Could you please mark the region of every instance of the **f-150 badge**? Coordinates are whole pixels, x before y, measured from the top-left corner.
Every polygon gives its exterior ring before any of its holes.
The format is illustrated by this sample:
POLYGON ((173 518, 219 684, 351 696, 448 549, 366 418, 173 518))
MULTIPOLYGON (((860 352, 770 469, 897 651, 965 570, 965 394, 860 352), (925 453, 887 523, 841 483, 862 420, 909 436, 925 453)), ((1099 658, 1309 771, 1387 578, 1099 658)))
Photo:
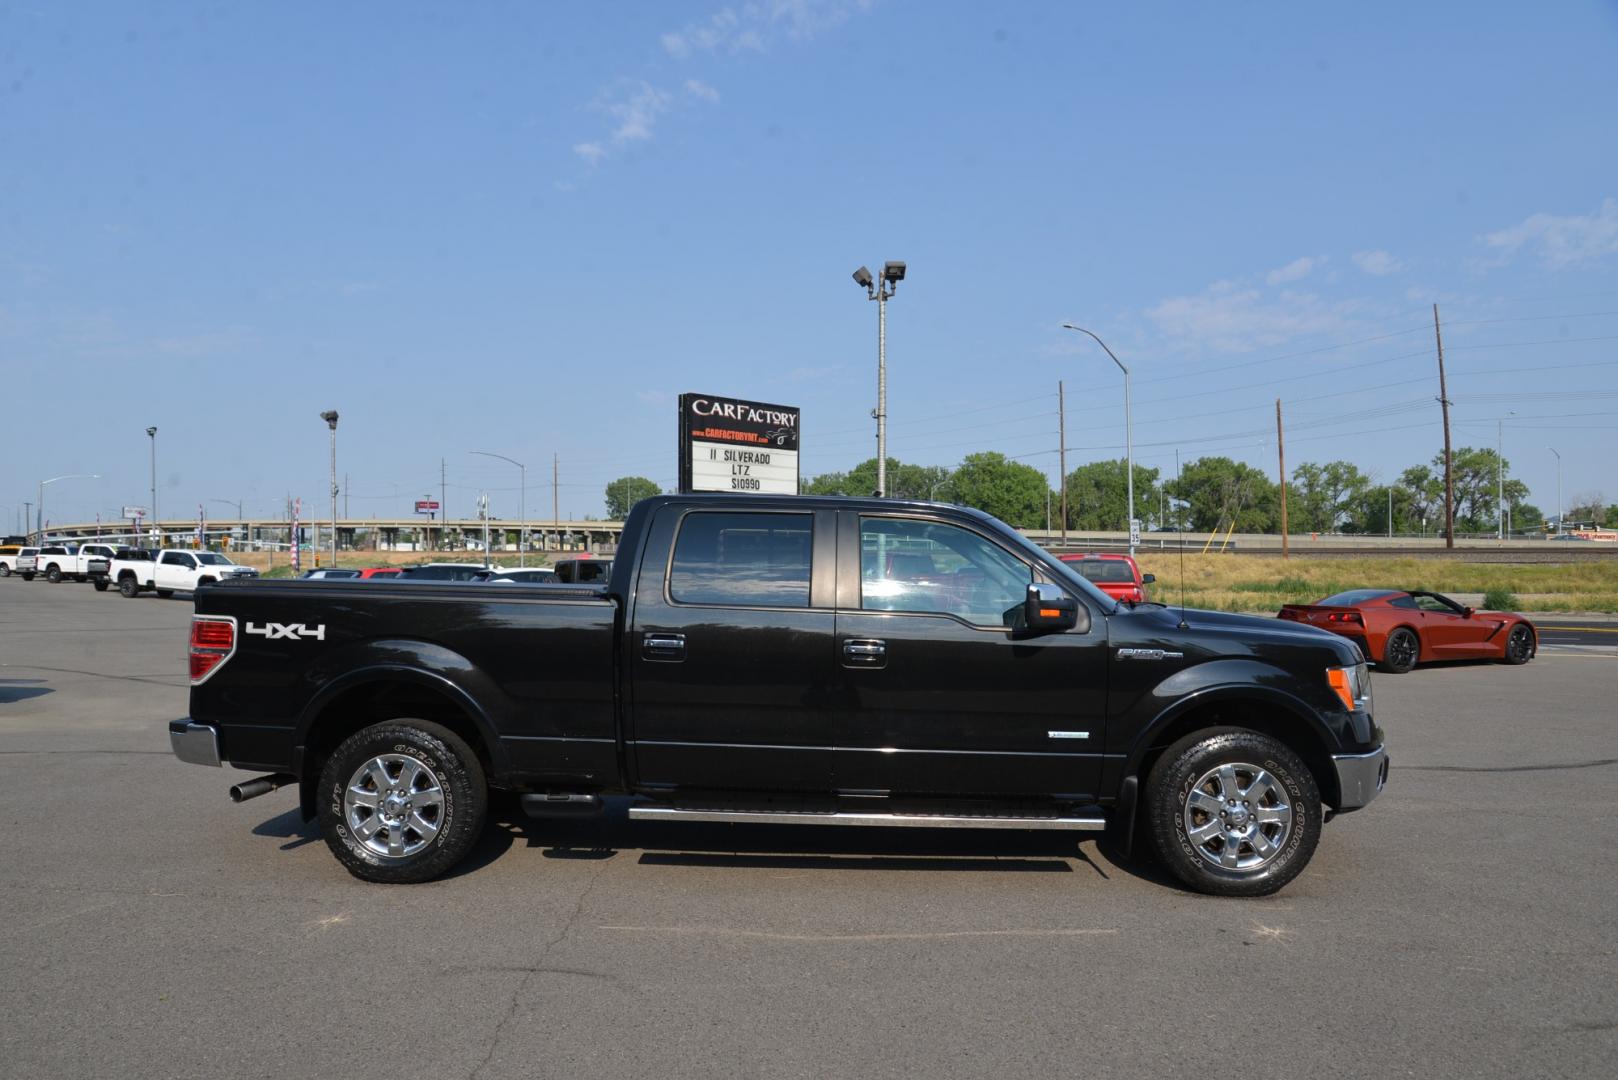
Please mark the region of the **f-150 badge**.
POLYGON ((1126 660, 1152 660, 1175 659, 1183 658, 1183 652, 1171 651, 1152 648, 1121 648, 1117 650, 1117 659, 1126 660))
POLYGON ((265 636, 268 640, 313 638, 324 642, 326 628, 323 623, 311 628, 302 623, 284 624, 276 623, 256 624, 248 622, 245 629, 245 633, 265 636))

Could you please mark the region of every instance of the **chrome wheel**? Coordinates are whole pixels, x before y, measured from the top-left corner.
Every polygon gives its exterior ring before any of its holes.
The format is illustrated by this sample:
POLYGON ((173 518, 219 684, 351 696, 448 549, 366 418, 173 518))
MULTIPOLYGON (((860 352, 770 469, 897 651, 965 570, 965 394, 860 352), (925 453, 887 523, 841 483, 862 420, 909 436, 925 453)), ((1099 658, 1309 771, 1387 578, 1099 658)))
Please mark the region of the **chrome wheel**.
POLYGON ((389 858, 402 858, 417 854, 435 839, 443 822, 444 794, 437 775, 419 760, 406 754, 388 753, 373 758, 361 765, 350 778, 343 799, 344 821, 354 837, 372 854, 389 858))
POLYGON ((1293 825, 1293 812, 1282 785, 1272 774, 1258 766, 1245 763, 1223 764, 1205 773, 1190 789, 1183 806, 1185 834, 1203 860, 1224 870, 1253 870, 1263 866, 1284 849, 1293 825))

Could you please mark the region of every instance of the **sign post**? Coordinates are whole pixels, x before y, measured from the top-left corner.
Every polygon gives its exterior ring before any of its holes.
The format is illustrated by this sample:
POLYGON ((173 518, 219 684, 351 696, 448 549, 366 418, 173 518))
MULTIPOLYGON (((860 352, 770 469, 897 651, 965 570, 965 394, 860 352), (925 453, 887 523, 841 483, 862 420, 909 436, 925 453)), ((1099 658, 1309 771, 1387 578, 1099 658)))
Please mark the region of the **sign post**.
POLYGON ((122 516, 130 521, 133 540, 133 546, 138 546, 141 542, 141 524, 147 512, 145 508, 127 505, 122 507, 122 516))
POLYGON ((436 500, 425 499, 415 501, 415 513, 419 515, 424 513, 428 515, 431 523, 436 521, 436 514, 440 509, 440 502, 436 500))
POLYGON ((301 554, 299 518, 301 517, 301 498, 294 499, 290 525, 290 532, 291 564, 295 576, 301 571, 301 554))
POLYGON ((796 407, 767 404, 687 392, 679 399, 679 491, 683 494, 720 491, 794 495, 799 493, 799 456, 800 410, 796 407))

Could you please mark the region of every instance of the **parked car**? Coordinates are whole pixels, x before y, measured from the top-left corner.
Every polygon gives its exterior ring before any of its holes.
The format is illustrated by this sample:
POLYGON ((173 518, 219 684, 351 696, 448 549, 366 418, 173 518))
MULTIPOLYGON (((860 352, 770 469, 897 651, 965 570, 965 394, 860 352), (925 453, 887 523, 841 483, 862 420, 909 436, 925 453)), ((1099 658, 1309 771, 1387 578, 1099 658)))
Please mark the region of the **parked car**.
POLYGON ((403 568, 398 576, 398 580, 415 582, 432 581, 466 582, 473 580, 477 574, 487 569, 480 564, 440 563, 431 563, 418 566, 403 568))
POLYGON ((1532 659, 1537 650, 1537 631, 1530 621, 1518 614, 1475 610, 1440 594, 1415 590, 1355 589, 1327 597, 1308 605, 1284 605, 1278 613, 1279 618, 1321 627, 1354 641, 1367 659, 1389 673, 1407 673, 1418 663, 1443 660, 1490 659, 1521 665, 1532 659))
POLYGON ((106 590, 112 547, 105 545, 81 545, 70 542, 42 545, 36 557, 36 569, 54 584, 68 577, 79 582, 94 581, 98 590, 106 590))
POLYGON ((552 568, 559 582, 571 584, 576 583, 606 582, 610 577, 613 560, 581 557, 561 560, 555 563, 552 568))
POLYGON ((358 569, 325 567, 307 570, 300 577, 301 579, 312 580, 357 579, 362 575, 358 569))
POLYGON ((176 591, 193 592, 202 586, 225 580, 255 578, 260 575, 257 569, 233 563, 223 555, 214 552, 179 549, 165 549, 155 553, 142 549, 123 549, 112 563, 112 578, 123 596, 133 598, 142 591, 153 590, 159 597, 168 598, 176 591))
POLYGON ((1384 786, 1388 764, 1365 663, 1351 642, 1310 627, 1250 616, 1120 604, 1015 530, 976 510, 916 502, 724 494, 648 497, 631 510, 609 583, 508 594, 465 587, 420 604, 421 587, 385 582, 336 597, 302 581, 227 582, 198 594, 190 639, 190 716, 170 724, 172 750, 183 762, 271 770, 232 789, 238 801, 295 784, 304 818, 317 818, 331 852, 354 875, 377 882, 420 882, 446 873, 476 845, 494 787, 511 792, 531 816, 595 814, 608 793, 632 794, 631 821, 1112 830, 1125 854, 1143 830, 1170 871, 1195 890, 1222 895, 1272 894, 1305 868, 1326 818, 1367 805, 1384 786))
POLYGON ((8 544, 0 547, 0 577, 9 577, 15 574, 22 577, 26 581, 31 581, 35 577, 38 548, 33 546, 8 544))
POLYGON ((490 584, 552 584, 561 582, 559 576, 552 570, 540 568, 516 568, 492 571, 487 577, 480 580, 490 584))
POLYGON ((1150 574, 1142 574, 1134 558, 1128 555, 1108 553, 1087 554, 1061 554, 1058 558, 1087 579, 1109 596, 1127 603, 1144 603, 1147 599, 1145 586, 1154 582, 1156 578, 1150 574))
POLYGON ((359 569, 359 578, 364 580, 394 578, 400 576, 402 568, 396 567, 372 567, 359 569))

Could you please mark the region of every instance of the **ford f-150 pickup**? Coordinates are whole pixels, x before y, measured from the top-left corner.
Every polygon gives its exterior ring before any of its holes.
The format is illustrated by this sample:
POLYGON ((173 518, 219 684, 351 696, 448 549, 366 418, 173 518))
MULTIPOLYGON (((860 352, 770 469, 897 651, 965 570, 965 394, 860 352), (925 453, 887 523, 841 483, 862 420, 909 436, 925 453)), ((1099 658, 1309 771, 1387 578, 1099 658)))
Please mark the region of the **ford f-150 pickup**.
POLYGON ((608 795, 628 795, 630 820, 1108 831, 1121 854, 1146 845, 1191 889, 1222 895, 1268 895, 1303 871, 1330 817, 1368 804, 1384 786, 1389 765, 1365 663, 1351 642, 1317 629, 1271 619, 1116 602, 1005 524, 971 509, 901 501, 731 495, 650 497, 634 507, 605 587, 325 581, 220 582, 197 590, 190 643, 191 715, 170 724, 173 753, 186 762, 267 771, 231 789, 237 801, 296 784, 305 818, 317 818, 331 851, 353 875, 377 882, 420 882, 444 873, 465 856, 483 828, 492 788, 511 794, 531 816, 593 814, 608 795))

